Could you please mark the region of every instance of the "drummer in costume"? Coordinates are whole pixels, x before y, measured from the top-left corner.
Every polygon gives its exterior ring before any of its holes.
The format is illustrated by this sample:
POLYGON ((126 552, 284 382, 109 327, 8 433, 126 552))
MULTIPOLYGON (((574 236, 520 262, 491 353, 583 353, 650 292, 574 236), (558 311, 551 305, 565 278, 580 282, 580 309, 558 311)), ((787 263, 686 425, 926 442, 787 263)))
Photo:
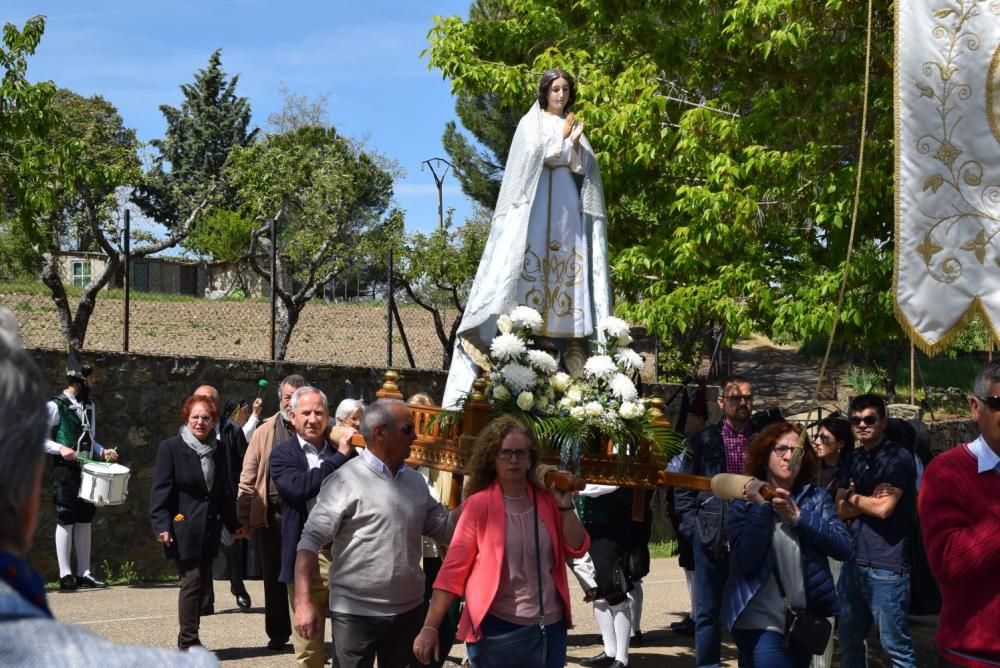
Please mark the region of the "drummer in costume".
POLYGON ((67 386, 62 393, 47 403, 50 431, 50 436, 45 445, 46 452, 52 456, 52 495, 56 508, 56 551, 60 574, 60 590, 74 590, 78 587, 104 587, 105 583, 96 579, 90 571, 91 557, 91 525, 96 509, 93 504, 79 497, 82 464, 77 455, 113 463, 118 458, 115 449, 105 449, 95 439, 95 409, 90 397, 91 366, 85 364, 77 351, 70 349, 67 366, 67 386), (77 575, 73 576, 70 557, 75 546, 77 575))

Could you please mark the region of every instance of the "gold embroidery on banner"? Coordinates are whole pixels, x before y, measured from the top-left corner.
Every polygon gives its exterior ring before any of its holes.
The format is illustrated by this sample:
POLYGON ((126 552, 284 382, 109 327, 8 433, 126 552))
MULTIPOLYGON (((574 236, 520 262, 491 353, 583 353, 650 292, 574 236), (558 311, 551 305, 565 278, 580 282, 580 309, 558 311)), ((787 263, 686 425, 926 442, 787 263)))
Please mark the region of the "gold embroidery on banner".
MULTIPOLYGON (((975 155, 954 140, 957 129, 970 109, 960 104, 973 97, 973 87, 961 79, 960 59, 981 48, 983 38, 970 27, 973 18, 979 15, 987 0, 959 0, 930 10, 935 20, 931 33, 935 41, 942 45, 936 56, 923 64, 922 73, 928 81, 914 84, 921 97, 936 106, 932 115, 941 118, 941 130, 921 136, 914 144, 917 152, 939 163, 938 169, 928 159, 923 163, 930 173, 923 181, 922 192, 932 191, 924 199, 925 209, 940 208, 923 214, 930 225, 913 249, 923 260, 929 276, 940 283, 955 283, 963 274, 963 263, 958 251, 970 252, 980 265, 985 266, 987 249, 1000 233, 1000 181, 984 185, 984 166, 975 156, 964 160, 963 155, 975 155)), ((983 91, 987 120, 994 138, 1000 143, 1000 46, 994 50, 983 91)), ((989 4, 989 11, 994 14, 1000 13, 996 4, 989 4)))

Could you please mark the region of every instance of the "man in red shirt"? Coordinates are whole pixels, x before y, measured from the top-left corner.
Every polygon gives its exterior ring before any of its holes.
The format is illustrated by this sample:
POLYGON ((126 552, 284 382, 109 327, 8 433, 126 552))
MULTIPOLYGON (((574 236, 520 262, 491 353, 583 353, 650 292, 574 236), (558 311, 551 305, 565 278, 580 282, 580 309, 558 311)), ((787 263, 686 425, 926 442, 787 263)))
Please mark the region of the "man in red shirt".
POLYGON ((941 666, 985 667, 1000 666, 1000 503, 1000 362, 992 362, 977 375, 970 403, 971 413, 982 434, 975 441, 955 447, 934 459, 926 470, 918 497, 920 520, 929 563, 940 587, 943 601, 937 638, 941 666))

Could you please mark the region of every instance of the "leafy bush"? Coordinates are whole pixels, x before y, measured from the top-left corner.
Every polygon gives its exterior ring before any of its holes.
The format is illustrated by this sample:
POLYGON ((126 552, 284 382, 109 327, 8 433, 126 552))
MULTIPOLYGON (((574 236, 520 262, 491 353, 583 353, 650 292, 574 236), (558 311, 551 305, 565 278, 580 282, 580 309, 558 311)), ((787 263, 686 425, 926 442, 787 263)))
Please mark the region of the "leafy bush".
POLYGON ((844 372, 842 378, 842 382, 854 389, 857 394, 866 394, 880 391, 885 382, 885 374, 880 368, 862 367, 851 365, 844 372))

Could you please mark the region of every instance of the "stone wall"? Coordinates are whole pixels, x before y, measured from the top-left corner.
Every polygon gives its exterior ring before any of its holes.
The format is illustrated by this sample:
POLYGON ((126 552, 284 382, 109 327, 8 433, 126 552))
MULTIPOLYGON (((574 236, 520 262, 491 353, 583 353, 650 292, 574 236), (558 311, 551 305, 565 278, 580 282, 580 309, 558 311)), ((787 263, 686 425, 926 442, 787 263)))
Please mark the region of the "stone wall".
MULTIPOLYGON (((94 521, 92 556, 98 570, 106 558, 114 567, 132 560, 141 576, 173 572, 172 565, 164 560, 160 546, 154 541, 148 522, 148 501, 157 446, 161 441, 176 434, 181 424, 179 410, 184 400, 199 384, 214 384, 224 398, 241 397, 251 400, 258 394, 258 380, 265 377, 271 384, 261 395, 264 400, 263 416, 272 415, 278 408, 277 384, 286 374, 298 373, 327 393, 333 407, 353 389, 353 395, 371 402, 383 381, 383 369, 223 359, 173 357, 114 353, 88 353, 85 358, 95 368, 93 395, 97 410, 96 439, 105 446, 119 448, 120 462, 131 470, 127 503, 120 506, 99 508, 94 521)), ((46 579, 56 579, 58 572, 54 549, 55 519, 47 472, 42 491, 41 511, 31 558, 46 579)), ((405 397, 423 391, 434 397, 442 396, 446 375, 443 371, 401 370, 399 385, 405 397)), ((52 379, 52 396, 64 389, 66 354, 48 350, 30 351, 46 376, 52 379)))

